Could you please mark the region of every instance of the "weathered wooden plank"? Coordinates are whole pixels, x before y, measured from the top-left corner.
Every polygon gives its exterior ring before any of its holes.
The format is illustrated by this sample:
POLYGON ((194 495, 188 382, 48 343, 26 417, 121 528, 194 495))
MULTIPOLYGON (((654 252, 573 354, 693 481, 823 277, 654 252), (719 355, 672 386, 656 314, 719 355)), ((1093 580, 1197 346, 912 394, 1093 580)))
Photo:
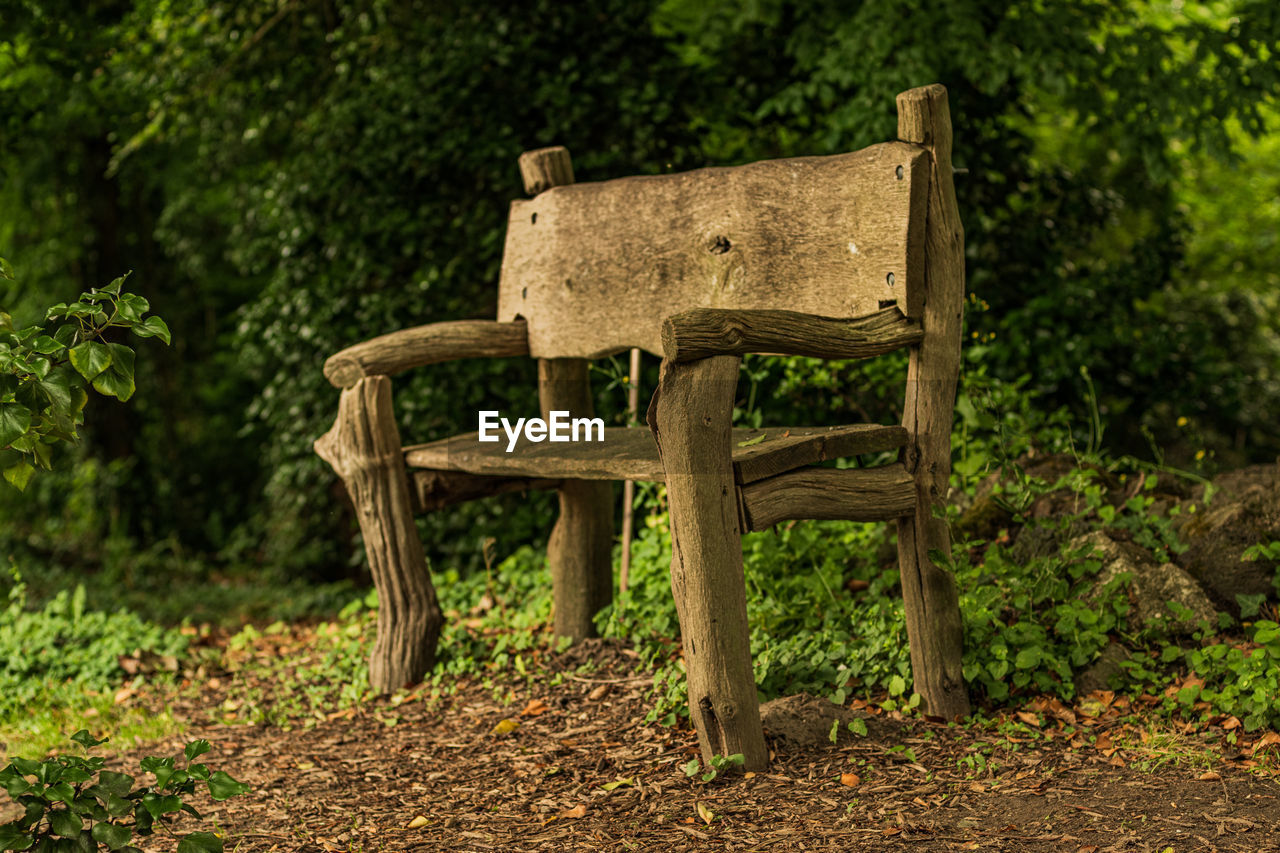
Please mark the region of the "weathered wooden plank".
POLYGON ((867 521, 886 521, 912 515, 916 504, 914 478, 900 462, 890 465, 865 469, 838 469, 815 468, 797 470, 741 486, 741 497, 746 525, 749 530, 764 530, 784 520, 809 519, 867 521))
POLYGON ((950 533, 941 512, 948 491, 951 466, 951 430, 960 356, 961 327, 964 298, 964 236, 954 192, 951 159, 952 135, 946 88, 937 84, 908 91, 897 97, 900 139, 926 146, 931 157, 925 244, 925 301, 922 321, 925 337, 910 355, 903 423, 914 439, 904 450, 906 469, 914 475, 918 509, 913 517, 899 521, 899 559, 915 691, 922 696, 925 712, 948 719, 968 714, 970 706, 962 671, 963 626, 953 576, 930 560, 930 550, 950 554, 950 533))
POLYGON ((416 367, 461 358, 522 356, 529 354, 525 324, 519 321, 507 323, 479 320, 467 320, 435 323, 386 334, 349 347, 328 358, 324 366, 325 377, 335 386, 342 388, 350 387, 363 377, 393 374, 416 367))
POLYGON ((418 513, 433 511, 455 504, 506 493, 559 488, 563 483, 559 480, 524 478, 510 478, 476 475, 460 471, 414 470, 409 473, 411 493, 414 498, 414 511, 418 513))
POLYGON ((499 295, 498 320, 528 320, 530 352, 536 357, 596 357, 636 346, 661 355, 661 318, 694 308, 774 309, 783 306, 810 314, 858 317, 895 304, 909 317, 919 315, 919 299, 911 294, 921 276, 923 219, 912 212, 924 209, 927 158, 920 146, 893 142, 842 155, 769 161, 742 166, 556 187, 511 206, 499 295))
POLYGON ((751 353, 791 355, 833 359, 864 358, 881 355, 919 342, 923 336, 919 323, 908 318, 895 306, 859 318, 839 319, 783 310, 694 309, 666 318, 661 326, 664 357, 677 363, 715 355, 745 355, 751 353))
POLYGON ((420 681, 434 663, 436 646, 443 621, 413 517, 409 487, 401 456, 401 444, 392 409, 390 380, 382 375, 359 380, 340 395, 338 416, 331 430, 314 442, 314 450, 331 465, 345 483, 355 507, 379 599, 376 642, 370 659, 370 683, 377 689, 387 693, 420 681))
POLYGON ((671 581, 678 614, 687 673, 690 714, 698 734, 703 760, 742 753, 748 770, 763 770, 769 761, 760 719, 749 643, 740 527, 730 455, 731 421, 739 358, 722 356, 685 364, 664 363, 659 387, 646 417, 668 471, 667 490, 672 540, 671 581))
MULTIPOLYGON (((522 437, 508 454, 506 436, 496 443, 480 443, 476 431, 405 449, 405 458, 410 467, 493 476, 555 479, 664 481, 665 475, 656 444, 648 430, 617 427, 604 429, 604 442, 531 442, 522 437)), ((738 482, 749 483, 788 470, 833 459, 889 450, 905 445, 907 433, 900 425, 858 425, 831 427, 801 427, 733 430, 731 453, 738 482)))

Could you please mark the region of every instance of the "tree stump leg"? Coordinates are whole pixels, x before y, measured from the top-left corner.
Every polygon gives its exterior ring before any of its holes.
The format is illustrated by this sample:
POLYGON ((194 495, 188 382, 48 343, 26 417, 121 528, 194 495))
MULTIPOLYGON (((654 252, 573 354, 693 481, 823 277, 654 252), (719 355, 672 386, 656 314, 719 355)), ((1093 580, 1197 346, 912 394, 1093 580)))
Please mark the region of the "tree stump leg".
POLYGON ((421 681, 432 665, 443 620, 413 516, 409 486, 399 435, 393 415, 390 380, 384 376, 365 377, 341 393, 338 415, 333 427, 314 444, 316 452, 334 468, 345 484, 355 506, 379 600, 377 635, 370 661, 370 684, 384 693, 421 681))
POLYGON ((666 473, 672 537, 671 582, 678 613, 687 672, 690 713, 698 733, 703 760, 742 753, 748 770, 763 770, 768 764, 750 652, 740 522, 731 458, 731 416, 739 363, 738 357, 721 356, 683 364, 663 363, 660 386, 649 408, 648 423, 655 436, 666 473))

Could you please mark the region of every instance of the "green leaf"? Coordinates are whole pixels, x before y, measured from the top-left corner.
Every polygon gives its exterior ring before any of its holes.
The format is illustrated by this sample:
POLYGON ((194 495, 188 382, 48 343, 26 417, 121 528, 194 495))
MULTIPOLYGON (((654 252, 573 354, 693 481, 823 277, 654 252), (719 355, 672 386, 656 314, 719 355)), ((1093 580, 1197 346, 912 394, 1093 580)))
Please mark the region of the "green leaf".
POLYGON ((123 284, 131 274, 132 270, 121 276, 114 279, 107 285, 99 289, 117 296, 120 292, 123 284))
POLYGON ((121 796, 114 793, 107 793, 105 803, 108 814, 113 817, 117 817, 127 815, 133 808, 133 802, 125 799, 121 796))
POLYGON ((99 773, 99 786, 109 793, 122 797, 127 796, 133 789, 135 779, 132 775, 104 770, 99 773))
POLYGON ((8 261, 1 257, 0 258, 0 277, 9 280, 15 280, 15 276, 12 268, 8 261))
POLYGON ((20 851, 29 849, 34 843, 33 835, 19 829, 12 824, 0 825, 0 850, 9 851, 20 851))
POLYGON ((49 814, 50 826, 54 834, 67 838, 72 838, 78 835, 83 828, 83 822, 79 815, 65 810, 57 810, 49 814))
POLYGON ((220 801, 242 794, 250 790, 250 786, 237 781, 224 771, 216 771, 211 774, 207 783, 212 799, 220 801))
POLYGON ((1038 646, 1019 650, 1014 663, 1016 668, 1021 669, 1031 669, 1036 667, 1040 663, 1042 656, 1042 651, 1038 646))
POLYGON ((116 850, 127 845, 133 836, 130 828, 107 823, 97 823, 92 830, 92 835, 94 839, 107 846, 109 850, 116 850))
POLYGON ((88 381, 92 381, 112 364, 112 352, 110 345, 95 341, 86 341, 71 348, 69 352, 69 359, 75 370, 88 381))
POLYGON ((697 774, 701 768, 701 763, 699 759, 696 758, 681 766, 684 772, 690 779, 697 774))
POLYGON ((149 302, 139 295, 131 293, 124 293, 119 296, 118 311, 119 319, 131 324, 140 322, 143 316, 149 308, 149 302))
POLYGON ((122 345, 112 343, 106 345, 111 351, 111 363, 92 383, 94 388, 102 394, 115 397, 122 401, 128 400, 135 392, 134 375, 134 351, 122 345))
POLYGON ((71 785, 65 782, 58 782, 48 786, 44 792, 43 796, 47 799, 53 801, 59 801, 70 804, 74 799, 75 792, 71 785))
POLYGON ((141 798, 142 805, 153 818, 159 818, 164 814, 180 811, 182 803, 179 797, 171 795, 163 796, 152 793, 147 793, 141 798))
POLYGON ((0 447, 4 447, 9 445, 26 433, 30 426, 32 415, 30 409, 17 403, 0 403, 0 447))
POLYGON ((212 833, 204 832, 193 832, 182 839, 178 846, 178 853, 223 853, 224 848, 222 839, 212 833))
POLYGON ((848 730, 861 737, 867 736, 868 730, 865 721, 860 718, 855 718, 848 723, 848 730))
POLYGON ((895 697, 900 696, 905 692, 906 686, 905 679, 900 675, 894 675, 889 679, 888 690, 890 695, 895 697))
POLYGON ((171 341, 171 335, 166 323, 160 317, 152 316, 147 318, 133 327, 133 332, 141 337, 158 337, 168 345, 171 341))
POLYGON ((110 740, 106 738, 100 739, 94 738, 87 729, 82 729, 69 736, 71 740, 79 744, 87 750, 107 742, 110 740))
POLYGON ((4 788, 11 798, 15 798, 27 792, 31 787, 29 782, 11 765, 0 771, 0 787, 4 788))
POLYGON ((188 761, 194 760, 197 757, 210 751, 211 745, 209 741, 205 739, 200 739, 189 742, 185 747, 184 753, 188 761))
POLYGON ((30 481, 35 469, 30 463, 23 461, 4 469, 3 474, 4 477, 11 485, 23 492, 30 481))
POLYGON ((766 439, 767 433, 762 433, 762 434, 754 438, 738 442, 738 447, 746 447, 756 445, 761 443, 766 439))

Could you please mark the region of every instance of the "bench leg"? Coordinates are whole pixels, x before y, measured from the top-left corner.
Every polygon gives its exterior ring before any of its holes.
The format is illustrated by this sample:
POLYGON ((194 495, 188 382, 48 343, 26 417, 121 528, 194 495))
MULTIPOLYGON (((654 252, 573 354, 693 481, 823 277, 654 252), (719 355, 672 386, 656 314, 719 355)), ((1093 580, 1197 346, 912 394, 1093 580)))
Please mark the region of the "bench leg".
MULTIPOLYGON (((614 501, 610 482, 567 480, 559 489, 559 516, 548 542, 548 559, 552 577, 555 635, 576 640, 595 636, 594 615, 612 601, 613 581, 612 553, 614 533, 614 501)), ((544 419, 553 411, 568 411, 575 417, 593 417, 594 411, 588 378, 588 361, 581 359, 541 359, 538 365, 540 405, 544 419)))
POLYGON ((666 473, 672 537, 671 582, 678 613, 687 672, 690 713, 697 730, 704 763, 716 755, 744 754, 747 770, 764 770, 768 762, 750 653, 740 524, 731 458, 731 415, 740 359, 724 356, 682 364, 663 363, 661 383, 649 409, 648 423, 655 436, 666 473))
POLYGON ((392 407, 390 380, 383 375, 364 378, 341 393, 338 416, 332 429, 314 443, 315 451, 333 467, 345 484, 355 507, 379 598, 377 638, 370 662, 370 684, 385 693, 421 681, 434 663, 436 647, 443 621, 412 512, 408 479, 392 407))

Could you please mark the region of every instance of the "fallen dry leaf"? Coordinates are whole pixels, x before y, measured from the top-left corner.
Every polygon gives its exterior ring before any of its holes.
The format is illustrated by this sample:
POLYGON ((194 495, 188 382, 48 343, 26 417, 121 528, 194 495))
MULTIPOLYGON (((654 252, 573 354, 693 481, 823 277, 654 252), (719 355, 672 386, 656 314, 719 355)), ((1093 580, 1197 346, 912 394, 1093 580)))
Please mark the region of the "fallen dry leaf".
POLYGON ((696 809, 699 816, 706 824, 710 825, 714 819, 715 815, 710 808, 700 801, 696 802, 696 809))
POLYGON ((1016 713, 1017 718, 1026 724, 1037 728, 1041 726, 1040 718, 1035 713, 1020 711, 1016 713))
POLYGON ((419 815, 413 818, 408 824, 407 828, 412 829, 422 828, 429 824, 429 820, 425 816, 419 815))
POLYGON ((540 699, 532 699, 527 704, 524 709, 520 712, 522 716, 537 716, 547 712, 549 708, 545 701, 540 699))
POLYGON ((561 811, 558 816, 559 818, 572 819, 581 818, 585 816, 587 812, 587 806, 584 804, 580 804, 571 808, 561 811))
POLYGON ((605 684, 601 684, 590 691, 588 695, 588 700, 594 702, 598 701, 604 698, 609 691, 609 685, 605 684))
POLYGON ((510 734, 519 728, 520 724, 517 720, 508 718, 502 720, 493 727, 492 732, 494 735, 503 736, 510 734))
POLYGON ((843 773, 841 776, 841 784, 850 787, 855 787, 861 783, 861 779, 856 773, 843 773))
POLYGON ((1199 781, 1221 781, 1221 775, 1215 771, 1206 771, 1197 777, 1199 781))

